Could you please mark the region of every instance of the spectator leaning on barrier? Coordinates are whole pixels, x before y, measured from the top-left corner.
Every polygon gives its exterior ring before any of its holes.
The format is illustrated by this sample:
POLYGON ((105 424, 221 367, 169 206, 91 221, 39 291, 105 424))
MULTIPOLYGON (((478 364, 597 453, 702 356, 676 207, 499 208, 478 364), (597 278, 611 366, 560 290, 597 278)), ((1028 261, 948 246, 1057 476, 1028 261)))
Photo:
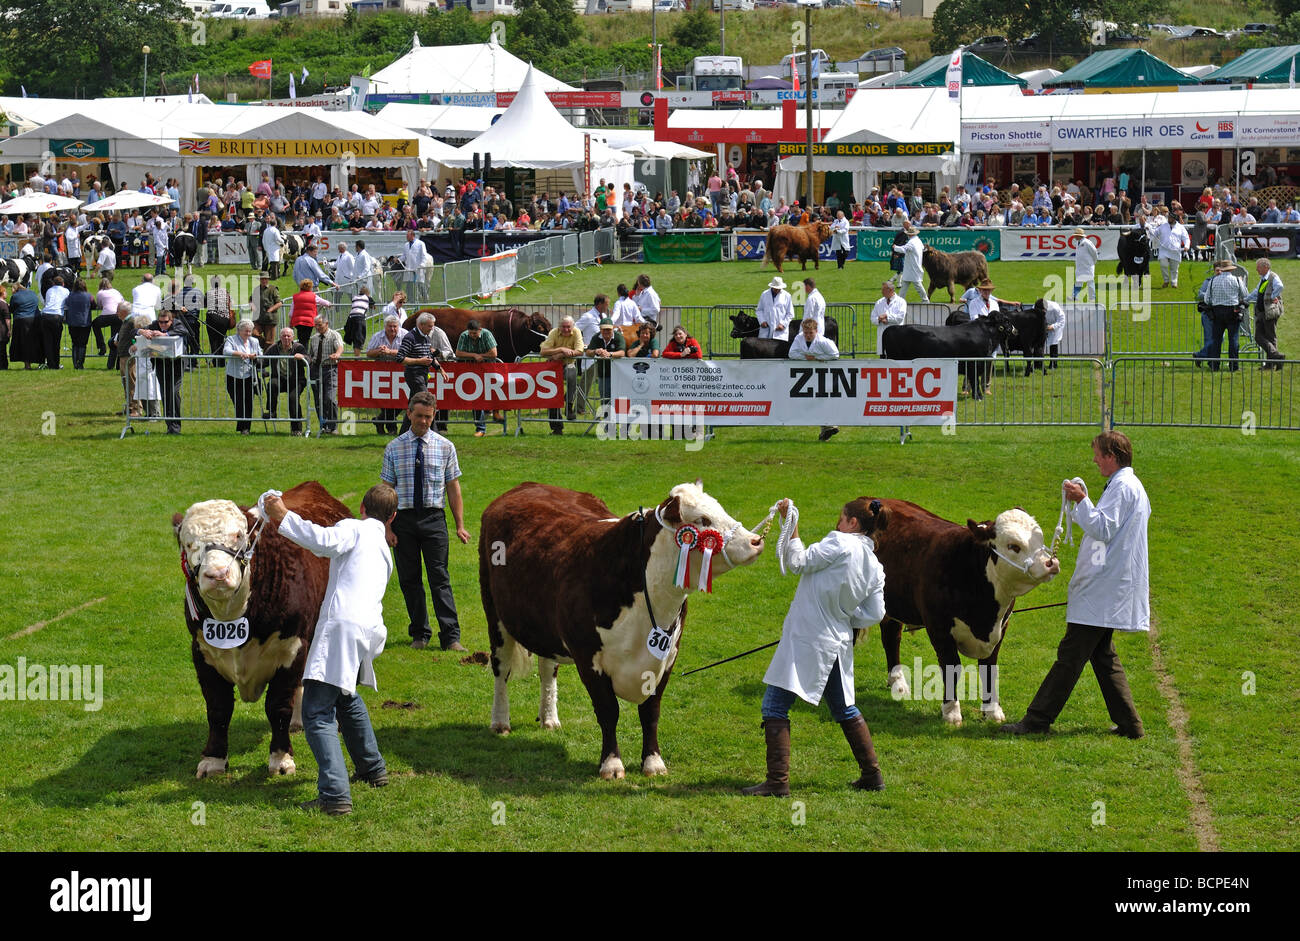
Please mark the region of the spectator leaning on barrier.
POLYGON ((267 348, 266 354, 270 359, 269 385, 267 391, 267 407, 269 418, 277 419, 279 397, 282 393, 287 397, 292 436, 303 435, 302 414, 302 394, 307 385, 306 373, 307 361, 307 348, 296 341, 293 328, 285 327, 280 330, 278 342, 267 348))
POLYGON ((234 407, 237 434, 250 435, 252 411, 255 394, 254 388, 257 369, 255 362, 262 352, 259 341, 253 337, 254 324, 251 320, 245 319, 238 324, 235 335, 225 338, 223 352, 226 358, 225 370, 227 391, 234 407))
MULTIPOLYGON (((558 326, 552 329, 540 346, 540 354, 544 359, 558 361, 564 365, 566 418, 571 421, 576 417, 574 402, 576 394, 577 378, 575 360, 582 356, 585 349, 585 345, 572 317, 564 316, 558 326)), ((563 435, 563 428, 559 408, 549 409, 550 425, 552 435, 563 435)))
POLYGON ((314 330, 307 345, 309 364, 321 434, 332 434, 336 431, 338 374, 337 365, 344 348, 341 336, 330 327, 326 315, 322 313, 315 316, 314 330))
MULTIPOLYGON (((457 339, 456 350, 457 361, 477 363, 499 362, 498 355, 497 342, 491 331, 482 327, 476 319, 472 319, 467 322, 466 328, 457 339)), ((483 437, 486 433, 485 410, 473 410, 473 418, 475 425, 475 437, 483 437)), ((504 421, 504 416, 500 410, 495 410, 492 417, 494 421, 504 421)))
MULTIPOLYGON (((792 340, 787 358, 794 360, 825 361, 838 359, 840 354, 835 343, 823 335, 818 335, 818 321, 811 317, 805 317, 801 324, 799 335, 792 340)), ((823 425, 820 430, 818 440, 823 443, 839 432, 839 427, 830 425, 823 425)))

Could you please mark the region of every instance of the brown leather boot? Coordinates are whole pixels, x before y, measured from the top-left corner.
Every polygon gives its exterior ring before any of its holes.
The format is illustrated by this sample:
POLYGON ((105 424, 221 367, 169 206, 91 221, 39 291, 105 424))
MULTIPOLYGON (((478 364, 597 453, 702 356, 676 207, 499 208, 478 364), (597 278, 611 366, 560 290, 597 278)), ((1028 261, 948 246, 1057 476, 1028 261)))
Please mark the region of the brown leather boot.
POLYGON ((790 752, 790 723, 788 719, 764 719, 762 724, 766 737, 767 777, 764 783, 741 789, 743 794, 751 796, 789 796, 788 776, 790 752))
POLYGON ((885 787, 881 770, 878 763, 869 729, 864 719, 860 715, 852 719, 840 723, 853 754, 860 767, 861 776, 850 785, 858 790, 882 791, 885 787))

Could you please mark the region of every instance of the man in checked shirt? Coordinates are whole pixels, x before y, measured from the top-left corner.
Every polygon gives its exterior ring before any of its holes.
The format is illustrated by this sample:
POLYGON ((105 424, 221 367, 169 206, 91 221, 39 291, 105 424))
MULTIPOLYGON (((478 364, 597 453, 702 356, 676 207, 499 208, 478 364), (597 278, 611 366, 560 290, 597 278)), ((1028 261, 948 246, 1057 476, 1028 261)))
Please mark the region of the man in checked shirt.
POLYGON ((437 405, 434 395, 424 390, 411 395, 407 411, 411 429, 392 440, 385 448, 380 479, 396 488, 399 506, 390 528, 389 544, 393 545, 398 578, 410 619, 408 629, 414 649, 425 649, 432 635, 424 593, 421 564, 427 571, 441 650, 462 651, 458 618, 447 568, 449 543, 444 506, 451 508, 458 539, 466 545, 470 539, 463 520, 463 503, 459 479, 461 475, 454 444, 431 430, 437 405))
POLYGON ((1233 273, 1236 266, 1232 261, 1224 259, 1214 263, 1214 275, 1203 283, 1198 293, 1202 316, 1205 344, 1194 356, 1198 369, 1202 364, 1202 360, 1210 360, 1210 370, 1218 371, 1224 332, 1228 334, 1229 371, 1238 370, 1238 335, 1243 314, 1246 309, 1248 294, 1245 284, 1233 273))

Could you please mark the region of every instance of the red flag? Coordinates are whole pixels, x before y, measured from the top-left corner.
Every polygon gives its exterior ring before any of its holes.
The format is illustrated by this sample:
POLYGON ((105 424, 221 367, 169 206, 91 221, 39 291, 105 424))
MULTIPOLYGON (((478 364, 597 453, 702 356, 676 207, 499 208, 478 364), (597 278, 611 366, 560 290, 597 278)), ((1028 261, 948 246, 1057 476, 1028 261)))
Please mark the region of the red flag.
POLYGON ((656 90, 662 91, 663 87, 662 66, 662 45, 656 45, 655 56, 656 90))
POLYGON ((799 92, 800 88, 798 69, 792 62, 792 89, 799 92))
POLYGON ((272 73, 272 60, 267 59, 252 63, 248 68, 249 72, 256 78, 269 79, 272 73))

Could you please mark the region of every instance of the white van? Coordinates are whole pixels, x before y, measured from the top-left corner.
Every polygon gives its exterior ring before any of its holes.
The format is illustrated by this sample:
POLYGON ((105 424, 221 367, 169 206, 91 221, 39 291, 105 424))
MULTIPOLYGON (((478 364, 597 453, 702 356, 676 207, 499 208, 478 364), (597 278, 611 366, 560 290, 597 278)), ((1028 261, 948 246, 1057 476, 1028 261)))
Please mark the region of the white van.
POLYGON ((227 2, 216 2, 211 4, 206 12, 206 15, 215 18, 222 18, 228 15, 231 8, 231 4, 227 2))
POLYGON ((211 16, 223 18, 246 19, 266 19, 270 17, 271 10, 265 0, 237 0, 227 5, 228 9, 224 12, 210 12, 211 16))
POLYGON ((652 0, 607 0, 606 12, 611 13, 629 11, 650 11, 654 5, 652 0))
POLYGON ((474 13, 486 13, 498 15, 513 15, 517 13, 514 4, 514 0, 469 0, 468 9, 474 13))

